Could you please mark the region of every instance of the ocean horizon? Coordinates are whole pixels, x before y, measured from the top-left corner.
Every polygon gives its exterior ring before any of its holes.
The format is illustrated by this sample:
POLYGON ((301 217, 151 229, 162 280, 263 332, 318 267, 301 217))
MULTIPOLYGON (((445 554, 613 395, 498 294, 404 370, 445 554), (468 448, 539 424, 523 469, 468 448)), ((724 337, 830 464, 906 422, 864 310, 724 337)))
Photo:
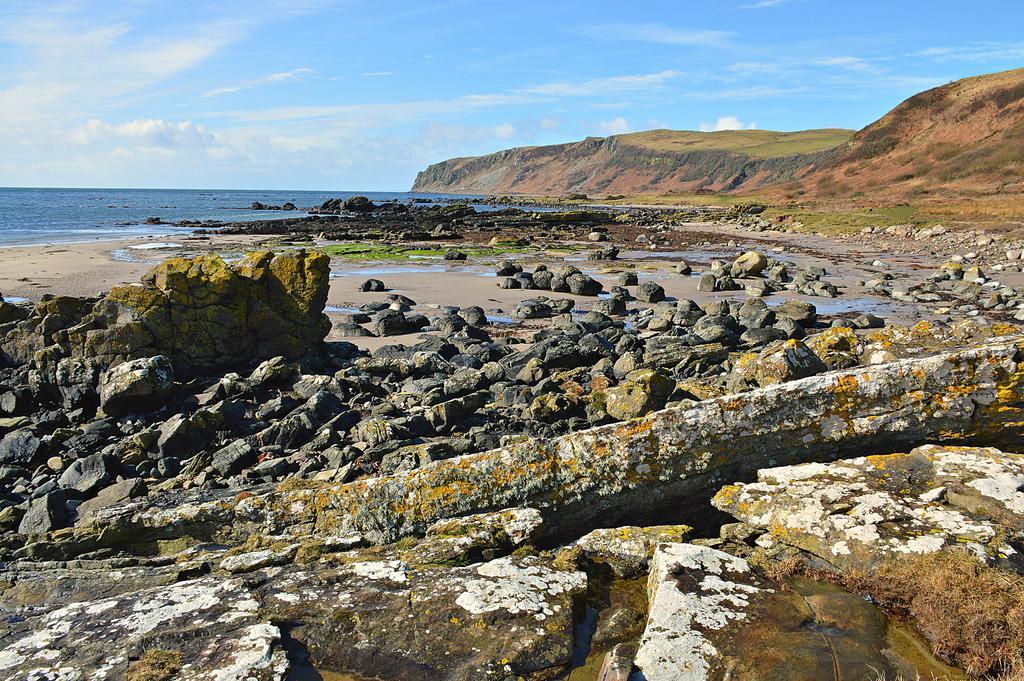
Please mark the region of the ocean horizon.
POLYGON ((191 233, 195 228, 160 224, 144 224, 147 219, 154 218, 173 223, 186 220, 238 222, 303 216, 305 211, 257 211, 249 208, 254 201, 269 205, 282 205, 290 201, 300 209, 319 205, 328 199, 364 195, 376 202, 422 198, 437 200, 480 198, 476 195, 373 191, 176 189, 0 187, 0 247, 82 242, 151 236, 162 236, 191 233))

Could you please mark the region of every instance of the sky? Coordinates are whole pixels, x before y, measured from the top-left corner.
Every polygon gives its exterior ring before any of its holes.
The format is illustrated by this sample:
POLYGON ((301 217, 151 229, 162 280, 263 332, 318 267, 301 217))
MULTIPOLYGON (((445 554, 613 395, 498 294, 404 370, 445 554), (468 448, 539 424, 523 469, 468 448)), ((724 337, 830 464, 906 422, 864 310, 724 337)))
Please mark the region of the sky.
POLYGON ((577 0, 256 0, 234 1, 155 0, 79 1, 0 0, 0 186, 224 188, 405 191, 423 166, 451 157, 483 154, 513 146, 548 144, 655 128, 706 130, 748 128, 787 130, 828 127, 862 128, 915 92, 967 76, 1024 66, 1024 1, 669 0, 658 2, 577 0))

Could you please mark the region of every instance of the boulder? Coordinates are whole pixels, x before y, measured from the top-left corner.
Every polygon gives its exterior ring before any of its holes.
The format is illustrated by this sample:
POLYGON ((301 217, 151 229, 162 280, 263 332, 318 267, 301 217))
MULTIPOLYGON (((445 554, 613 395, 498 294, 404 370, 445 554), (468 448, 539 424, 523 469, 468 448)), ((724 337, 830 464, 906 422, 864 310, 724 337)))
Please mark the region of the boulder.
POLYGON ((639 301, 653 304, 665 300, 665 292, 662 286, 652 281, 642 283, 637 289, 636 297, 639 301))
POLYGON ((733 371, 733 375, 744 382, 762 387, 799 379, 825 372, 829 369, 822 360, 800 340, 787 340, 770 346, 758 353, 746 353, 737 359, 733 371))
POLYGON ((817 319, 816 307, 811 303, 797 299, 788 299, 774 310, 777 316, 791 319, 805 327, 811 327, 816 323, 817 319))
POLYGON ((230 265, 214 254, 189 258, 170 258, 146 273, 140 285, 116 285, 106 296, 90 305, 64 305, 67 320, 75 318, 60 334, 49 334, 46 323, 55 300, 40 302, 33 317, 8 334, 0 344, 6 354, 23 355, 25 346, 38 346, 31 359, 41 387, 72 387, 76 392, 64 395, 65 401, 75 403, 87 398, 101 371, 131 359, 166 355, 179 379, 251 364, 279 355, 291 358, 301 357, 324 339, 331 326, 323 311, 328 288, 329 258, 320 252, 297 250, 278 254, 268 251, 252 252, 230 265))
POLYGON ((117 473, 119 468, 117 460, 109 454, 100 452, 76 460, 64 470, 57 482, 61 488, 74 490, 87 497, 91 496, 97 491, 111 482, 117 473))
POLYGON ((565 282, 569 292, 575 295, 586 296, 595 296, 603 290, 602 284, 586 274, 578 272, 565 278, 565 282))
POLYGON ((755 251, 746 251, 735 259, 730 269, 730 275, 734 278, 742 278, 759 275, 767 266, 768 262, 766 256, 759 252, 755 251))
POLYGON ((358 290, 362 292, 382 292, 387 290, 383 281, 376 279, 369 279, 364 281, 359 285, 358 290))
POLYGON ((27 465, 33 462, 41 445, 39 438, 28 428, 22 428, 8 433, 0 439, 0 465, 16 464, 21 465, 27 465))
POLYGON ((205 576, 107 598, 63 604, 21 621, 18 627, 7 631, 0 649, 0 669, 10 679, 47 679, 72 678, 135 679, 175 679, 185 665, 191 678, 250 679, 257 681, 284 681, 289 665, 280 630, 258 613, 258 605, 241 580, 205 576))
POLYGON ((67 523, 67 514, 65 504, 66 498, 62 491, 53 491, 34 500, 21 520, 17 530, 21 534, 42 534, 66 527, 67 523))
POLYGON ((162 406, 174 385, 174 372, 170 360, 165 356, 160 355, 153 357, 136 359, 116 365, 105 372, 100 379, 100 405, 104 412, 111 416, 120 416, 128 413, 149 411, 162 406))
POLYGON ((663 374, 653 369, 642 369, 631 372, 619 385, 603 391, 604 408, 608 415, 618 420, 629 420, 662 408, 675 388, 675 382, 663 374))
POLYGON ((433 562, 434 541, 458 545, 470 538, 457 535, 426 541, 400 558, 390 551, 381 556, 352 556, 342 565, 288 570, 269 580, 255 593, 262 610, 278 619, 298 624, 290 633, 315 668, 353 670, 361 675, 427 681, 431 679, 553 678, 573 661, 573 614, 586 590, 587 580, 585 573, 557 568, 549 561, 534 556, 504 557, 464 566, 445 565, 444 559, 433 562))

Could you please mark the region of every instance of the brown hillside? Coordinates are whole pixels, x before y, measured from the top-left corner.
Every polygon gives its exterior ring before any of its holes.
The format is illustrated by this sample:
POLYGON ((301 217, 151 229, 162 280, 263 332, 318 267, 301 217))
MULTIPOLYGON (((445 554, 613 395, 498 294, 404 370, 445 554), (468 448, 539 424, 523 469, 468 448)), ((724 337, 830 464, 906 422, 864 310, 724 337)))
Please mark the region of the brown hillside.
POLYGON ((815 170, 796 183, 790 183, 782 189, 791 195, 818 197, 843 197, 857 194, 914 197, 919 198, 1021 193, 1024 188, 1024 68, 960 80, 913 96, 858 133, 815 170))

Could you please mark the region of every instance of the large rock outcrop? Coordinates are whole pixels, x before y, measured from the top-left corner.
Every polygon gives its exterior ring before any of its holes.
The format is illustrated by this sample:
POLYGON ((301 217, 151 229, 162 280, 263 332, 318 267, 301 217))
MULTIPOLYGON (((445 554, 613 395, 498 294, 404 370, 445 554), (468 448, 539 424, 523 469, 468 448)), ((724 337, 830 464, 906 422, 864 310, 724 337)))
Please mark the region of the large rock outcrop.
POLYGON ((24 548, 32 555, 63 555, 112 545, 190 537, 196 540, 242 538, 252 532, 278 534, 296 528, 322 536, 357 532, 376 544, 419 533, 436 520, 513 506, 532 505, 545 515, 547 534, 556 536, 595 526, 642 520, 646 515, 687 504, 699 513, 712 492, 730 481, 752 479, 760 468, 813 461, 827 461, 868 451, 888 452, 928 442, 1006 443, 1020 437, 1024 428, 1024 337, 999 338, 966 350, 821 375, 659 412, 624 424, 605 426, 549 440, 526 439, 495 450, 434 462, 416 470, 344 484, 324 483, 242 496, 200 499, 168 509, 149 504, 127 505, 97 515, 91 523, 24 548))
POLYGON ((127 360, 164 355, 170 360, 178 379, 249 365, 278 355, 293 359, 305 354, 328 334, 331 325, 323 312, 329 284, 329 257, 319 252, 298 250, 275 254, 269 251, 252 252, 231 265, 215 254, 166 260, 144 276, 140 285, 119 285, 98 301, 53 296, 43 300, 28 319, 0 327, 0 351, 11 364, 32 364, 32 380, 37 390, 55 392, 69 407, 90 397, 102 371, 127 360))

